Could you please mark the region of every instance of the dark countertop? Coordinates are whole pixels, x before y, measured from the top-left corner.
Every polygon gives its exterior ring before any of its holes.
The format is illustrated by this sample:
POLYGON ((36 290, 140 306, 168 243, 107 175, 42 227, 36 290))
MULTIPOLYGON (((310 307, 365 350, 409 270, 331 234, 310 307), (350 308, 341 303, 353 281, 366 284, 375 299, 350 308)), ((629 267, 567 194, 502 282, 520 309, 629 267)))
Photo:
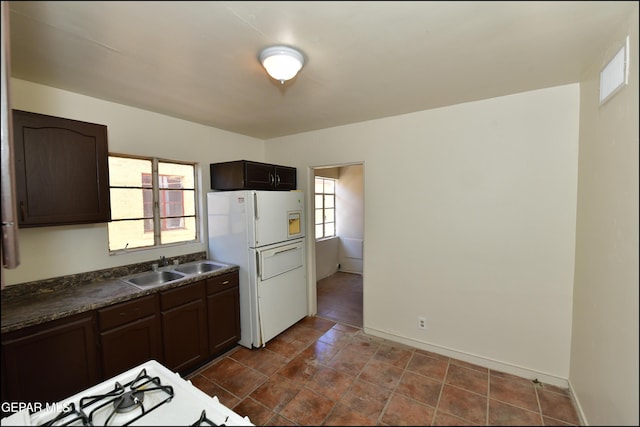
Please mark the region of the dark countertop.
POLYGON ((72 285, 48 292, 20 296, 9 300, 2 299, 1 333, 9 332, 76 314, 90 311, 139 297, 182 286, 208 278, 240 270, 238 266, 231 265, 223 268, 209 272, 195 275, 190 275, 177 281, 149 289, 142 290, 119 279, 102 280, 82 285, 72 285))

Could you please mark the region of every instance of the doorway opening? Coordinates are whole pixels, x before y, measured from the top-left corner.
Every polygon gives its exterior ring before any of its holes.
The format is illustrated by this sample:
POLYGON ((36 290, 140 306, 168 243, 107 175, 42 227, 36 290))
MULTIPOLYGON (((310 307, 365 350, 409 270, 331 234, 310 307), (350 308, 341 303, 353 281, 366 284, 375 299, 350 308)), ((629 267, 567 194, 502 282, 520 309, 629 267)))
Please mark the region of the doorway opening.
POLYGON ((327 166, 313 168, 314 187, 313 206, 311 210, 314 224, 317 316, 356 327, 363 328, 363 311, 364 215, 364 166, 361 162, 352 164, 327 166))

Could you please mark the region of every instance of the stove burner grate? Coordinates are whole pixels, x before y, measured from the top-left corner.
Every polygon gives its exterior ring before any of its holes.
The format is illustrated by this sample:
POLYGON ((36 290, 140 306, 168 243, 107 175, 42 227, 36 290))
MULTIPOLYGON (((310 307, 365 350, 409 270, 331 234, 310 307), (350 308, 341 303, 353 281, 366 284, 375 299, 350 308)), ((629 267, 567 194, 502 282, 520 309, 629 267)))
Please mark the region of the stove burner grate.
POLYGON ((75 425, 79 425, 78 422, 80 422, 82 426, 90 426, 92 425, 85 413, 81 410, 77 410, 74 403, 72 401, 70 404, 65 406, 62 411, 59 415, 43 424, 39 424, 42 426, 58 426, 75 425))
POLYGON ((217 424, 209 419, 206 415, 206 411, 204 410, 203 410, 200 417, 195 423, 191 424, 192 427, 199 426, 204 426, 208 425, 213 426, 226 426, 226 422, 227 422, 229 417, 227 415, 226 417, 223 423, 224 424, 217 424))
POLYGON ((138 409, 141 413, 128 421, 122 425, 128 425, 142 417, 172 399, 174 395, 173 387, 169 385, 162 385, 159 377, 151 377, 147 374, 146 369, 142 369, 136 378, 123 386, 120 383, 116 382, 112 391, 101 395, 89 396, 80 399, 80 408, 83 410, 95 404, 98 404, 89 411, 88 422, 93 425, 95 416, 103 411, 110 411, 103 425, 109 425, 110 422, 118 413, 131 412, 138 409), (145 408, 143 404, 145 394, 155 392, 164 393, 164 397, 156 404, 149 408, 145 408))

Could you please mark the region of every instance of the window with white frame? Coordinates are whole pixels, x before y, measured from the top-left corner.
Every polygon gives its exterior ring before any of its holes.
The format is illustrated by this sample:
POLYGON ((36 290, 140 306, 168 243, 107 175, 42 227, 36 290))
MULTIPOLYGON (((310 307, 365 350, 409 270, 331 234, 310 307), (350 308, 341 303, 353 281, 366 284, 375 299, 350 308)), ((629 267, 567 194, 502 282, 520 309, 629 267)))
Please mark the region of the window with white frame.
POLYGON ((335 217, 335 199, 336 180, 331 178, 315 177, 315 238, 320 239, 335 236, 335 217))
POLYGON ((195 184, 196 164, 149 158, 110 154, 109 159, 111 210, 112 219, 108 226, 109 232, 109 248, 111 252, 127 249, 156 247, 168 244, 196 241, 198 235, 196 209, 196 191, 195 184))

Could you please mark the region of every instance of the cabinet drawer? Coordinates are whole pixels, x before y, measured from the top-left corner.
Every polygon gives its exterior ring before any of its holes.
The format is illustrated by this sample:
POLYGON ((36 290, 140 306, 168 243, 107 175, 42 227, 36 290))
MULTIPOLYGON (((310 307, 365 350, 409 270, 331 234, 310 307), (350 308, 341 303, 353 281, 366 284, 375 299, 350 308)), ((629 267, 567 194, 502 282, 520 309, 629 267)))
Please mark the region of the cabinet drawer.
POLYGON ((237 272, 229 273, 218 276, 213 277, 206 280, 207 290, 207 294, 211 294, 228 289, 239 285, 239 276, 237 272))
POLYGON ((101 331, 107 330, 141 318, 147 316, 154 314, 157 310, 157 299, 155 295, 150 295, 102 309, 98 310, 99 327, 101 331))
POLYGON ((161 310, 166 310, 186 303, 195 300, 205 298, 204 289, 205 281, 201 281, 195 283, 162 292, 160 293, 161 310))

